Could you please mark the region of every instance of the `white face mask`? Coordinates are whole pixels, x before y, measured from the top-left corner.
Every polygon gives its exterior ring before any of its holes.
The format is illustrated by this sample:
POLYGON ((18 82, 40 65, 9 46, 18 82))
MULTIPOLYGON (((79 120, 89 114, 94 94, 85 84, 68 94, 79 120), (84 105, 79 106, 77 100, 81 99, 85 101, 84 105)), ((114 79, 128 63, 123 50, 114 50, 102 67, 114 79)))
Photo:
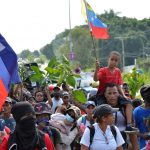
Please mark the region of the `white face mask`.
POLYGON ((73 119, 70 115, 66 114, 66 120, 71 123, 75 122, 74 121, 74 117, 73 119))

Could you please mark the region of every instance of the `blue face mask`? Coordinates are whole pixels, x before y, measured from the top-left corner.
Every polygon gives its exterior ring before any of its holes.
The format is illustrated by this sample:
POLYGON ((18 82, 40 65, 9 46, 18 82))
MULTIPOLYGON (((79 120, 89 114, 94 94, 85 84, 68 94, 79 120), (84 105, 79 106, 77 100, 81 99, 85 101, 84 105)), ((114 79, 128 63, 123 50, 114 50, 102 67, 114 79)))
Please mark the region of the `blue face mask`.
POLYGON ((40 124, 44 126, 48 126, 49 124, 49 120, 46 118, 40 118, 42 119, 37 119, 36 121, 37 125, 41 125, 40 124))
POLYGON ((74 117, 73 119, 70 115, 66 114, 66 120, 71 123, 75 122, 74 121, 74 117))

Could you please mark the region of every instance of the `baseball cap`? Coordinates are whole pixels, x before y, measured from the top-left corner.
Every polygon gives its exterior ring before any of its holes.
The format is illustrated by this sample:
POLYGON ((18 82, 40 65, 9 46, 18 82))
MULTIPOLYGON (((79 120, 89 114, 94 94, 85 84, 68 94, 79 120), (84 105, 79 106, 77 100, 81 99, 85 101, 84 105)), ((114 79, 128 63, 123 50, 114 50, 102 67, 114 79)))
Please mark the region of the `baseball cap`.
POLYGON ((91 105, 95 107, 96 106, 94 101, 87 101, 85 104, 85 108, 87 108, 91 105))
POLYGON ((69 93, 67 92, 63 92, 62 95, 62 97, 68 96, 69 98, 69 93))
POLYGON ((66 113, 71 110, 73 110, 75 114, 75 119, 77 119, 81 116, 81 112, 79 108, 75 106, 71 106, 70 108, 66 110, 66 113))
POLYGON ((114 108, 107 104, 103 104, 98 106, 94 109, 94 116, 95 118, 100 117, 102 117, 107 114, 111 114, 116 112, 120 109, 118 108, 114 108))
POLYGON ((12 103, 12 99, 10 97, 6 97, 6 98, 5 102, 12 103))
POLYGON ((52 114, 50 107, 45 103, 44 102, 40 102, 40 103, 35 104, 34 109, 36 115, 45 114, 52 114))

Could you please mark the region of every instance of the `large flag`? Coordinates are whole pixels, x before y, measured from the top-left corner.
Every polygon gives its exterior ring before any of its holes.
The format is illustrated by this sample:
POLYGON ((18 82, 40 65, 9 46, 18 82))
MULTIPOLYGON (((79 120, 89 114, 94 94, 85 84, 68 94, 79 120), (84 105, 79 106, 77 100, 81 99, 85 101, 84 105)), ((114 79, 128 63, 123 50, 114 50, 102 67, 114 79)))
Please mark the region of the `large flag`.
POLYGON ((2 106, 5 101, 5 100, 8 95, 10 88, 11 83, 20 83, 21 81, 21 80, 18 73, 18 67, 17 56, 16 54, 4 38, 0 33, 0 110, 2 106))
POLYGON ((103 20, 101 20, 97 17, 95 13, 91 7, 86 1, 87 0, 81 0, 82 2, 82 10, 81 10, 84 17, 85 17, 86 21, 88 21, 89 27, 92 32, 92 34, 95 38, 100 39, 107 39, 109 38, 108 29, 106 24, 101 21, 103 20))

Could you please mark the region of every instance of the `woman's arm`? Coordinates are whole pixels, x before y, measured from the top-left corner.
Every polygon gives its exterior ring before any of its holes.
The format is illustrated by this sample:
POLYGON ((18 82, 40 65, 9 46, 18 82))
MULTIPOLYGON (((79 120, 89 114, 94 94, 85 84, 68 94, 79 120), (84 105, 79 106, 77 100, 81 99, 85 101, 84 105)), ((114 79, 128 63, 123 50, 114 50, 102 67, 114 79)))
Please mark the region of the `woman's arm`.
MULTIPOLYGON (((86 146, 82 144, 81 145, 81 149, 79 150, 88 150, 90 149, 86 146)), ((118 148, 118 150, 119 150, 119 149, 118 148)))
POLYGON ((122 146, 119 146, 119 148, 118 146, 116 150, 123 150, 122 146))

